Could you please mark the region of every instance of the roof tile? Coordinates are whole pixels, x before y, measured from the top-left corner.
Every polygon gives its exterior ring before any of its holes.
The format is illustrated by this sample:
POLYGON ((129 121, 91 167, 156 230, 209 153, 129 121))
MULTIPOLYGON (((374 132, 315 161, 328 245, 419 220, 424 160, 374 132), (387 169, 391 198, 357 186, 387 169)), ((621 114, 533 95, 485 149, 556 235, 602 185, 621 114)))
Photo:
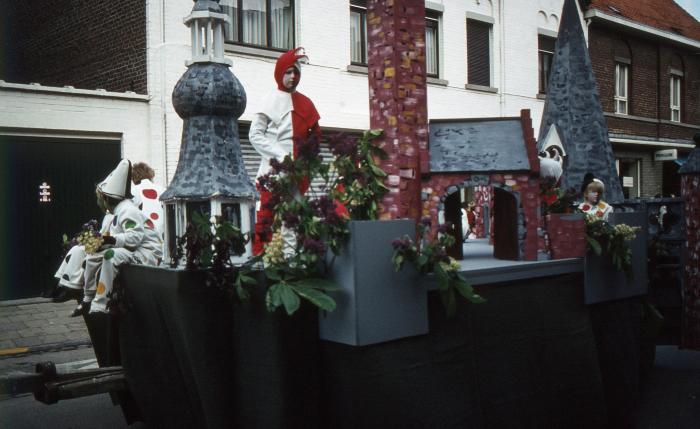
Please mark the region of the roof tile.
POLYGON ((700 23, 681 7, 672 0, 591 0, 588 9, 597 9, 603 13, 610 15, 615 15, 663 30, 681 35, 685 37, 700 41, 700 23))

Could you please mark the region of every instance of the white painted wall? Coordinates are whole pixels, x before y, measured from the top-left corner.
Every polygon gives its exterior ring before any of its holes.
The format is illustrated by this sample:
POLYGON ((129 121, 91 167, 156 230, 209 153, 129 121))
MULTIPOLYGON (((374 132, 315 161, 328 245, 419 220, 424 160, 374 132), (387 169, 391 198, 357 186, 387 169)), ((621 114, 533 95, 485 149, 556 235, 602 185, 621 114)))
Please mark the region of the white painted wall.
POLYGON ((150 143, 149 124, 149 105, 147 96, 130 93, 118 93, 102 91, 47 87, 36 85, 13 84, 0 81, 0 133, 5 135, 36 136, 95 139, 111 139, 120 140, 122 144, 122 156, 134 160, 147 162, 153 158, 154 146, 150 143))
MULTIPOLYGON (((426 3, 441 5, 443 10, 440 39, 440 78, 447 81, 447 85, 428 84, 428 111, 430 119, 512 116, 518 116, 521 108, 530 108, 536 134, 544 102, 536 97, 538 85, 537 37, 539 28, 557 31, 563 0, 443 0, 426 3), (466 49, 466 17, 468 11, 494 18, 492 44, 493 86, 499 89, 496 94, 465 89, 467 78, 466 49)), ((296 0, 296 45, 305 47, 311 61, 304 66, 299 90, 313 99, 321 115, 321 126, 365 130, 369 125, 368 91, 366 74, 347 71, 350 61, 349 0, 296 0)), ((174 174, 180 143, 181 121, 172 108, 170 96, 189 56, 189 32, 181 20, 191 12, 191 0, 170 0, 164 8, 165 0, 149 1, 149 93, 151 97, 151 144, 166 144, 160 159, 152 161, 162 169, 167 165, 168 177, 174 174)), ((273 77, 275 59, 234 52, 227 52, 233 63, 232 70, 245 87, 249 102, 241 120, 249 120, 260 107, 265 94, 276 86, 273 77)))

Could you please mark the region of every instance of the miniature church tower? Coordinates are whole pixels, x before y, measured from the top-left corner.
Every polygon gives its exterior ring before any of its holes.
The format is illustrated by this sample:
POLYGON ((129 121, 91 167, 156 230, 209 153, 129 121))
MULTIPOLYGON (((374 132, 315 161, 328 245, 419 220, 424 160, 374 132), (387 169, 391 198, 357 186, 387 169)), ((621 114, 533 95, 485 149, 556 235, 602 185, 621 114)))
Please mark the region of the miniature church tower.
POLYGON ((603 113, 577 6, 575 0, 565 0, 555 51, 538 142, 538 152, 554 145, 552 139, 560 139, 563 149, 560 154, 566 154, 561 182, 562 187, 579 189, 586 173, 590 172, 604 182, 606 191, 604 197, 606 202, 621 202, 624 198, 616 170, 615 161, 609 140, 607 126, 603 113))
MULTIPOLYGON (((231 222, 245 233, 251 234, 252 221, 256 191, 245 170, 241 152, 237 120, 246 108, 246 95, 243 87, 230 70, 231 60, 224 57, 223 43, 223 25, 229 18, 222 11, 217 1, 197 0, 190 15, 183 22, 191 28, 192 46, 192 59, 186 62, 188 68, 176 85, 172 97, 175 110, 184 121, 179 159, 175 174, 167 190, 160 196, 166 207, 166 251, 170 253, 178 236, 184 234, 187 224, 195 211, 209 216, 219 216, 231 222)), ((251 254, 250 242, 247 246, 246 257, 251 254)))

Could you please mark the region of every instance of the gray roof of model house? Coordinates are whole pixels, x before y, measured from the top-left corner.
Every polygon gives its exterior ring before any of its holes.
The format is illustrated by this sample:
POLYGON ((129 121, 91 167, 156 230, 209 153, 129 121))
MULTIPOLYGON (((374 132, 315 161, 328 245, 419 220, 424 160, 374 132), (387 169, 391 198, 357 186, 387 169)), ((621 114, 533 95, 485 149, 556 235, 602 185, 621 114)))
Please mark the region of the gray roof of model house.
POLYGON ((551 124, 555 124, 561 138, 566 155, 561 183, 562 187, 580 189, 585 174, 589 172, 604 182, 606 190, 604 198, 607 202, 621 202, 624 198, 615 165, 615 160, 609 140, 607 126, 600 101, 577 6, 575 0, 565 0, 555 50, 542 120, 539 130, 538 150, 542 149, 543 140, 551 124))
POLYGON ((492 118, 443 120, 431 121, 429 125, 430 157, 430 173, 465 172, 515 171, 527 171, 531 169, 523 133, 521 117, 515 118, 492 118))

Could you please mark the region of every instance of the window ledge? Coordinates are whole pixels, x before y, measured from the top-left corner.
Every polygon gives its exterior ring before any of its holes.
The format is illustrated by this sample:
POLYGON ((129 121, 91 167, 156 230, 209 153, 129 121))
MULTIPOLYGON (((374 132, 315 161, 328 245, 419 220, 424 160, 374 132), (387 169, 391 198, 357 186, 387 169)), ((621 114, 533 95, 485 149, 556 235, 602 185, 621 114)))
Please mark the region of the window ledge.
POLYGON ((688 124, 690 123, 677 122, 666 119, 659 119, 636 116, 616 113, 604 112, 604 116, 609 117, 650 123, 670 125, 699 130, 700 130, 700 125, 688 124))
POLYGON ((283 53, 279 51, 275 50, 258 47, 247 46, 237 45, 238 44, 225 43, 225 49, 226 53, 233 54, 241 54, 254 56, 275 59, 279 58, 283 53))
POLYGON ((631 115, 627 114, 619 113, 604 112, 604 116, 608 117, 629 120, 652 123, 658 123, 657 119, 644 117, 631 115))
POLYGON ((697 130, 700 130, 700 125, 691 124, 680 122, 670 121, 672 120, 661 119, 659 122, 662 124, 682 127, 689 128, 697 130))
POLYGON ((496 93, 498 92, 498 88, 487 86, 471 84, 465 84, 465 89, 470 90, 478 91, 481 92, 496 93))
POLYGON ((429 84, 441 86, 447 86, 449 83, 449 81, 443 79, 432 77, 426 77, 426 81, 428 85, 429 84))
POLYGON ((547 96, 546 94, 541 93, 537 93, 536 96, 536 98, 542 100, 546 100, 547 96))
POLYGON ((355 73, 367 74, 368 72, 368 67, 359 65, 349 64, 346 69, 348 72, 355 73))

